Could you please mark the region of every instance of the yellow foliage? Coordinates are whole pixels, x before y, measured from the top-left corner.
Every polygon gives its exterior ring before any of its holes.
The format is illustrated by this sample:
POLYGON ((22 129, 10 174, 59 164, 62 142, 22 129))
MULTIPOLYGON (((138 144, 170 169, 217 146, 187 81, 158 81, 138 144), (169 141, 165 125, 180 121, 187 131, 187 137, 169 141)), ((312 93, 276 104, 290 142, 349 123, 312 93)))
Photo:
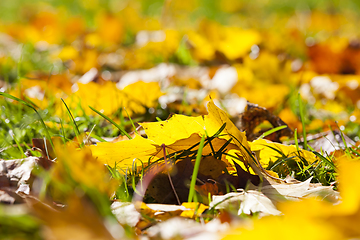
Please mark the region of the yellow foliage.
POLYGON ((59 58, 64 61, 68 60, 75 59, 79 56, 79 53, 77 49, 76 49, 72 46, 66 46, 62 48, 58 55, 59 58))
POLYGON ((223 53, 228 59, 233 60, 238 59, 236 58, 242 57, 248 53, 253 45, 260 43, 261 39, 260 35, 257 31, 253 30, 245 30, 234 27, 224 27, 220 34, 225 34, 215 43, 218 50, 223 53))
POLYGON ((74 110, 80 101, 80 103, 86 114, 91 115, 95 113, 87 106, 90 106, 103 113, 107 115, 111 114, 118 110, 121 106, 121 98, 123 98, 123 95, 120 90, 117 89, 115 83, 107 81, 102 85, 92 82, 86 83, 88 84, 77 83, 78 89, 73 95, 73 99, 70 104, 70 105, 74 110))
MULTIPOLYGON (((244 148, 250 151, 250 146, 246 140, 245 134, 237 129, 227 116, 225 112, 215 106, 214 102, 209 102, 208 107, 209 115, 197 117, 191 117, 176 115, 166 121, 140 124, 143 126, 148 137, 147 139, 137 136, 131 140, 127 140, 115 143, 98 143, 97 146, 89 146, 93 153, 101 162, 114 166, 118 164, 119 169, 131 164, 133 160, 137 158, 146 162, 151 158, 152 161, 165 156, 161 150, 164 143, 168 154, 185 150, 200 142, 201 135, 205 134, 205 128, 208 136, 213 136, 225 122, 226 126, 221 136, 212 140, 212 146, 206 145, 203 150, 202 154, 205 155, 212 153, 213 149, 216 151, 222 147, 228 139, 233 138, 233 144, 227 145, 227 150, 238 149, 247 161, 249 160, 248 153, 244 148)), ((192 148, 193 152, 197 150, 198 146, 192 148)), ((225 155, 222 160, 226 161, 225 155)))
POLYGON ((261 43, 261 36, 256 30, 250 29, 242 29, 237 27, 223 26, 217 23, 208 21, 203 21, 200 25, 200 31, 212 44, 214 48, 225 55, 229 60, 234 60, 243 57, 250 52, 252 46, 261 43))
POLYGON ((125 97, 121 100, 121 106, 125 108, 130 115, 135 114, 143 114, 146 112, 146 108, 156 107, 158 98, 163 95, 160 88, 159 83, 155 82, 151 82, 147 83, 142 81, 138 81, 125 87, 122 91, 125 97))
POLYGON ((286 95, 288 95, 291 89, 287 85, 281 84, 268 84, 261 82, 255 82, 249 86, 245 86, 239 81, 233 88, 231 91, 235 93, 241 97, 246 98, 250 102, 254 103, 266 108, 273 108, 277 106, 282 103, 286 95))
POLYGON ((209 207, 203 204, 195 202, 185 202, 180 205, 192 210, 186 210, 182 212, 180 216, 183 217, 192 218, 196 216, 197 217, 199 217, 205 210, 209 208, 209 207))
POLYGON ((113 114, 121 108, 125 108, 129 115, 145 113, 146 107, 149 108, 157 106, 157 99, 162 95, 158 83, 154 82, 147 83, 140 81, 129 85, 122 90, 122 91, 117 88, 115 83, 107 81, 102 84, 92 82, 86 83, 88 84, 77 83, 78 89, 68 101, 70 101, 70 105, 73 109, 80 103, 86 114, 91 115, 96 114, 87 106, 90 106, 107 115, 113 114))
POLYGON ((54 180, 68 185, 70 180, 67 177, 71 176, 73 180, 79 184, 91 189, 95 189, 102 193, 106 194, 110 196, 114 193, 115 189, 117 188, 118 182, 114 180, 110 180, 110 176, 108 171, 106 167, 103 163, 95 159, 89 149, 77 149, 73 146, 69 145, 66 146, 58 144, 55 148, 57 158, 57 162, 51 172, 53 181, 54 180))
POLYGON ((199 34, 194 31, 190 31, 186 34, 189 40, 191 45, 192 45, 194 58, 201 61, 206 60, 210 60, 214 58, 215 53, 215 49, 211 43, 211 42, 206 39, 206 38, 199 34))
POLYGON ((255 152, 262 166, 265 168, 267 167, 270 161, 275 162, 277 159, 283 157, 280 153, 275 150, 282 152, 286 157, 294 157, 295 160, 300 161, 299 157, 303 157, 307 162, 312 163, 317 160, 316 155, 311 152, 301 149, 297 152, 296 146, 292 145, 288 146, 278 143, 271 142, 263 139, 259 139, 252 142, 250 142, 251 150, 255 152))
MULTIPOLYGON (((19 85, 14 89, 9 92, 11 94, 21 99, 27 98, 31 100, 37 106, 41 108, 46 108, 51 101, 57 102, 60 98, 64 98, 71 93, 71 83, 67 75, 53 75, 48 79, 30 79, 22 78, 19 85)), ((48 78, 48 76, 45 77, 48 78)))
POLYGON ((278 115, 280 119, 281 119, 292 129, 297 129, 298 132, 302 131, 302 124, 299 119, 292 111, 290 108, 284 108, 278 115))
POLYGON ((169 145, 175 142, 180 139, 184 139, 189 138, 191 134, 196 133, 200 134, 204 133, 204 121, 201 116, 197 117, 190 117, 182 115, 174 115, 168 120, 161 122, 157 122, 143 123, 139 124, 144 128, 148 137, 154 141, 159 144, 164 144, 169 145))
POLYGON ((119 43, 122 40, 124 32, 124 28, 122 22, 117 18, 113 16, 104 14, 100 14, 98 17, 97 22, 98 26, 97 29, 97 33, 104 44, 106 46, 119 43))
POLYGON ((299 239, 352 239, 360 237, 360 231, 357 224, 360 220, 360 193, 359 189, 360 183, 357 173, 360 168, 360 163, 358 159, 354 160, 350 160, 344 157, 339 160, 339 186, 341 197, 341 204, 333 205, 332 203, 311 198, 296 202, 285 202, 278 205, 284 216, 275 216, 265 217, 253 221, 246 226, 241 226, 227 233, 223 239, 236 239, 240 238, 245 239, 251 238, 258 239, 262 238, 271 239, 299 239), (281 230, 274 234, 268 234, 275 228, 281 225, 281 230), (297 230, 301 227, 301 231, 297 230))
POLYGON ((153 141, 149 139, 146 139, 138 135, 136 135, 134 139, 111 143, 106 142, 102 143, 99 143, 95 146, 90 146, 92 153, 99 161, 112 167, 116 166, 119 168, 125 168, 131 165, 135 159, 139 159, 145 162, 149 159, 149 157, 153 156, 160 152, 161 148, 153 141))

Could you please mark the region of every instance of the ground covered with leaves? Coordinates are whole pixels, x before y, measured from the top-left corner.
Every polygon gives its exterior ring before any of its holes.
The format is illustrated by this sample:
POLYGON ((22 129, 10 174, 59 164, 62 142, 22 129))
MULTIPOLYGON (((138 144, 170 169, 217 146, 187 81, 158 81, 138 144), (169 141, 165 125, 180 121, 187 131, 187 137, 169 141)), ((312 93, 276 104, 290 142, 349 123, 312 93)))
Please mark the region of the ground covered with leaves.
POLYGON ((360 5, 355 1, 271 1, 259 0, 249 1, 155 0, 117 1, 113 0, 37 1, 0 1, 0 239, 355 239, 360 238, 360 180, 358 176, 360 168, 360 30, 356 24, 360 19, 360 5))

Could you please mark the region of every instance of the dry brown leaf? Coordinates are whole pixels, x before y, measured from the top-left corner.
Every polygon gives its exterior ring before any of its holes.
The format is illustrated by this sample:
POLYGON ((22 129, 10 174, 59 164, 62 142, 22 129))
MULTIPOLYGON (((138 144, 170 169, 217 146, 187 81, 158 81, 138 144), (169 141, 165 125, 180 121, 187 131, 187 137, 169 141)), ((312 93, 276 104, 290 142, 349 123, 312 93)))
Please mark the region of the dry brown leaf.
MULTIPOLYGON (((208 157, 203 158, 200 163, 199 169, 199 173, 205 176, 208 176, 213 179, 218 179, 218 178, 223 172, 223 171, 227 166, 227 164, 223 161, 219 160, 212 156, 208 156, 208 157)), ((193 161, 194 163, 196 162, 194 161, 193 161)))
POLYGON ((32 182, 32 171, 35 166, 39 165, 39 162, 44 159, 36 157, 27 157, 29 158, 10 160, 0 160, 0 190, 1 188, 0 197, 0 202, 11 203, 17 203, 22 202, 22 199, 17 196, 16 192, 22 192, 26 194, 30 194, 30 189, 32 182))
MULTIPOLYGON (((174 187, 177 195, 181 203, 187 201, 189 190, 187 184, 190 180, 193 173, 193 166, 190 158, 187 158, 177 161, 174 167, 175 169, 171 175, 171 180, 174 187)), ((165 203, 174 204, 178 203, 174 192, 171 186, 167 173, 161 173, 157 174, 148 187, 146 193, 152 197, 159 203, 165 203)))
POLYGON ((288 137, 292 136, 293 132, 282 119, 275 115, 265 108, 261 107, 256 104, 250 103, 248 102, 247 106, 246 111, 239 116, 239 120, 237 124, 236 124, 239 129, 246 132, 246 136, 248 141, 252 141, 256 139, 264 132, 268 130, 268 129, 257 132, 253 132, 257 126, 265 121, 268 121, 275 128, 283 125, 287 126, 286 128, 276 132, 266 137, 268 139, 275 142, 280 142, 280 137, 284 136, 288 136, 288 137))

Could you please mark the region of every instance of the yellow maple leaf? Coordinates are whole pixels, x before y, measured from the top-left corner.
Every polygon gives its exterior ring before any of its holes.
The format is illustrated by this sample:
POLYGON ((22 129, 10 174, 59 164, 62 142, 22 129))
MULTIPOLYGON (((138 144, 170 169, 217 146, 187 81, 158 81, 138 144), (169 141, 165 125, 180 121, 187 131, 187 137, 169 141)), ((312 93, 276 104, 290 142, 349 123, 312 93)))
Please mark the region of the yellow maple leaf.
POLYGON ((257 31, 253 30, 248 30, 240 29, 236 27, 223 27, 222 33, 225 35, 218 41, 217 46, 218 50, 224 53, 224 54, 228 59, 233 60, 238 59, 236 58, 242 57, 249 52, 252 46, 260 43, 261 39, 260 35, 257 31))
POLYGON ((348 239, 352 239, 359 238, 360 234, 358 223, 360 220, 360 180, 358 177, 358 171, 360 167, 359 159, 351 160, 346 157, 342 157, 338 160, 339 186, 341 198, 341 203, 334 205, 330 202, 313 198, 309 198, 301 201, 287 202, 280 203, 278 207, 283 214, 282 216, 271 216, 257 219, 251 224, 247 226, 243 225, 239 227, 227 232, 223 239, 243 239, 252 238, 256 239, 260 238, 273 239, 289 239, 289 235, 293 239, 348 239), (269 234, 272 230, 281 225, 282 229, 275 235, 269 234), (298 231, 300 225, 301 231, 298 231))
POLYGON ((135 138, 114 143, 106 142, 99 143, 95 146, 91 146, 89 147, 96 158, 100 161, 113 167, 121 164, 120 168, 122 167, 131 166, 133 160, 137 158, 146 161, 150 157, 155 155, 160 152, 161 148, 153 141, 149 139, 146 139, 136 134, 135 138))
POLYGON ((187 35, 189 39, 190 43, 193 47, 194 48, 192 52, 193 52, 195 59, 201 60, 210 60, 214 58, 215 54, 215 49, 212 45, 210 41, 203 36, 193 31, 188 31, 187 35))
POLYGON ((190 137, 191 134, 195 133, 199 133, 199 134, 204 132, 204 121, 201 116, 197 117, 190 117, 178 114, 173 116, 168 120, 160 122, 155 122, 143 123, 139 124, 144 128, 148 137, 157 143, 161 145, 162 144, 169 145, 180 139, 184 139, 190 137))
POLYGON ((95 113, 88 107, 89 105, 99 111, 103 112, 105 115, 109 115, 113 113, 118 110, 121 106, 121 99, 123 95, 120 90, 117 89, 115 83, 110 82, 106 82, 102 85, 92 82, 86 84, 78 83, 78 90, 74 94, 70 100, 71 102, 70 106, 74 109, 79 103, 79 101, 86 114, 91 115, 95 113))
MULTIPOLYGON (((224 130, 225 135, 220 138, 214 138, 210 143, 203 148, 203 156, 220 150, 233 135, 237 140, 227 146, 226 150, 236 149, 240 149, 241 153, 247 156, 244 147, 249 151, 250 147, 246 140, 245 134, 239 131, 227 116, 225 112, 216 107, 211 101, 208 105, 209 111, 209 115, 202 117, 188 117, 179 115, 175 115, 166 121, 151 123, 141 123, 148 137, 147 139, 137 136, 131 140, 127 140, 116 143, 100 143, 96 146, 90 146, 94 156, 96 156, 101 161, 112 166, 118 163, 122 167, 132 164, 133 159, 138 158, 146 162, 150 157, 154 160, 164 157, 164 153, 161 150, 164 143, 168 154, 184 151, 191 148, 191 151, 197 151, 198 146, 193 146, 200 142, 202 136, 205 132, 205 128, 207 129, 209 136, 213 136, 221 127, 226 122, 227 125, 224 130)), ((222 160, 226 161, 225 155, 222 160)))
POLYGON ((186 210, 182 212, 180 216, 183 217, 192 218, 195 216, 199 217, 205 210, 209 208, 209 207, 203 204, 196 202, 185 202, 180 205, 192 210, 186 210))
MULTIPOLYGON (((90 82, 86 84, 77 83, 78 89, 67 101, 72 109, 74 109, 80 104, 87 115, 93 115, 94 113, 88 106, 92 107, 106 115, 111 115, 123 107, 127 112, 131 117, 134 114, 144 114, 147 108, 156 107, 158 98, 162 95, 159 85, 155 82, 147 83, 140 81, 129 85, 122 90, 119 90, 113 82, 107 81, 101 84, 90 82)), ((77 115, 81 115, 80 111, 77 115)))
MULTIPOLYGON (((119 168, 125 168, 132 165, 134 159, 138 159, 146 163, 150 160, 151 163, 165 156, 162 150, 162 143, 161 139, 156 142, 151 139, 146 139, 138 135, 134 139, 121 141, 116 143, 105 142, 99 143, 95 146, 91 146, 89 147, 96 158, 100 161, 113 167, 116 166, 119 168)), ((199 146, 192 147, 200 142, 201 138, 198 133, 194 133, 187 138, 180 139, 165 147, 168 155, 176 152, 180 153, 190 148, 193 152, 197 152, 199 146)), ((202 153, 204 155, 208 155, 214 151, 217 152, 227 141, 223 139, 216 138, 212 140, 212 149, 209 144, 204 147, 202 153)), ((236 145, 232 144, 228 144, 227 149, 237 149, 236 145)), ((226 162, 225 156, 223 154, 222 158, 226 162)))
POLYGON ((159 83, 155 82, 148 82, 138 81, 125 87, 122 92, 126 97, 122 99, 122 103, 121 104, 123 108, 124 106, 130 115, 135 113, 139 114, 143 114, 146 112, 146 108, 156 107, 158 98, 163 95, 160 88, 159 83))
POLYGON ((250 143, 251 150, 255 152, 261 165, 265 168, 267 167, 270 161, 275 162, 279 158, 283 156, 278 151, 282 152, 286 157, 294 157, 295 160, 300 161, 300 156, 310 163, 312 163, 317 160, 316 155, 311 152, 301 149, 297 152, 296 146, 292 145, 289 146, 278 143, 268 141, 263 139, 259 139, 254 141, 250 143))
POLYGON ((211 100, 207 105, 209 114, 205 116, 191 117, 180 115, 174 115, 168 120, 160 122, 146 123, 141 123, 145 130, 148 137, 159 144, 163 143, 166 144, 172 144, 177 140, 187 138, 193 133, 204 134, 206 129, 208 136, 213 136, 221 128, 224 123, 227 123, 223 132, 223 135, 218 137, 228 140, 231 138, 235 138, 233 143, 241 149, 246 148, 250 153, 250 146, 246 139, 246 135, 237 128, 229 118, 226 112, 217 107, 211 100))
POLYGON ((52 170, 52 178, 55 182, 60 182, 69 185, 69 182, 73 183, 73 181, 88 188, 96 190, 109 196, 113 194, 119 182, 110 179, 107 168, 99 161, 94 158, 90 150, 85 148, 83 149, 76 149, 76 147, 72 145, 65 145, 55 144, 55 150, 57 158, 57 162, 52 170), (69 180, 69 176, 71 176, 71 180, 69 180))
POLYGON ((210 101, 207 106, 208 106, 209 115, 205 116, 205 124, 207 132, 211 136, 217 132, 225 122, 226 124, 224 131, 223 131, 226 135, 220 137, 228 140, 228 139, 232 138, 234 143, 238 147, 246 161, 250 161, 250 157, 249 154, 251 151, 249 143, 247 141, 245 133, 240 131, 229 118, 227 114, 213 103, 213 101, 210 101))

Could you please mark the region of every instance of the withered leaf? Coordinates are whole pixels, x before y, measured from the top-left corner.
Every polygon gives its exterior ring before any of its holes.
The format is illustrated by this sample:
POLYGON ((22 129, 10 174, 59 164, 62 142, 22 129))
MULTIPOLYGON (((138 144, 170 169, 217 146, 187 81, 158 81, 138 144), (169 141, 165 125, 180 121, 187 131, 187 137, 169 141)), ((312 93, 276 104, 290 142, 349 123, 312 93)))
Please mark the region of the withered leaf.
MULTIPOLYGON (((174 167, 175 169, 174 174, 170 176, 177 195, 182 203, 183 202, 187 201, 189 189, 188 189, 187 185, 190 181, 191 176, 193 172, 193 166, 190 158, 185 158, 177 161, 174 167)), ((152 197, 159 203, 163 203, 176 204, 177 200, 174 192, 171 186, 167 173, 161 173, 157 174, 150 184, 146 192, 152 197)))
POLYGON ((0 160, 0 202, 11 203, 9 204, 22 202, 22 199, 17 196, 17 192, 22 192, 29 195, 31 188, 30 190, 33 179, 32 171, 35 167, 40 165, 40 159, 44 160, 43 158, 33 157, 29 157, 24 159, 6 160, 0 160))
POLYGON ((269 198, 262 193, 254 190, 248 190, 250 191, 233 192, 226 194, 222 196, 213 196, 212 202, 210 203, 210 207, 214 207, 218 209, 230 208, 238 210, 238 215, 244 213, 249 215, 255 213, 259 213, 263 215, 280 215, 281 213, 275 206, 269 198))
POLYGON ((278 117, 265 108, 261 107, 256 104, 250 103, 248 102, 245 112, 240 115, 238 121, 236 125, 241 131, 245 131, 248 141, 252 141, 256 139, 264 132, 269 129, 258 132, 254 132, 255 128, 260 124, 266 121, 270 122, 273 127, 277 127, 285 125, 287 126, 286 128, 271 134, 266 137, 268 139, 275 142, 280 142, 280 137, 285 136, 291 137, 293 133, 291 129, 287 125, 287 124, 278 117))
POLYGON ((227 166, 227 165, 225 162, 215 158, 214 156, 207 156, 209 157, 205 157, 201 160, 199 168, 199 173, 205 176, 209 176, 209 178, 211 178, 215 180, 221 175, 223 171, 227 166))

